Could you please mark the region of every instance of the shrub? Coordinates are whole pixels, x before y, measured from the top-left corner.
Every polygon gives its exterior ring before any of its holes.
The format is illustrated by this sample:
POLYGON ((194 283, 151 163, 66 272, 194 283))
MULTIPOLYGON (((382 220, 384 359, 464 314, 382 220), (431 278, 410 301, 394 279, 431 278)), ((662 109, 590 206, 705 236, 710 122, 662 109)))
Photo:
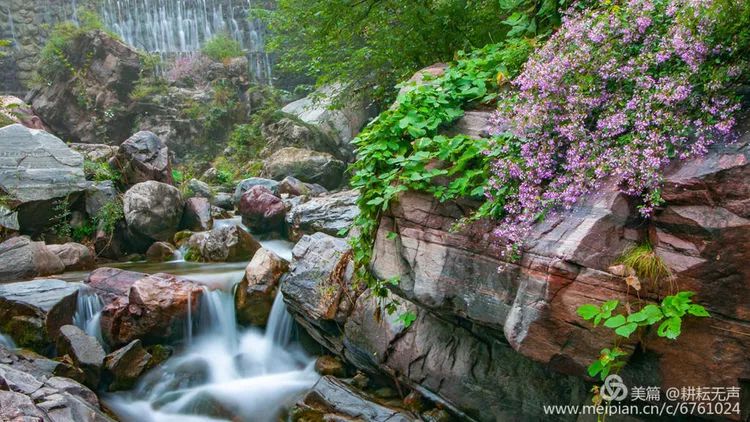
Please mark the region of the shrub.
POLYGON ((627 250, 617 262, 623 264, 628 267, 633 269, 639 278, 646 279, 657 282, 669 277, 671 273, 669 269, 661 258, 655 252, 649 243, 645 243, 633 247, 627 250))
POLYGON ((100 181, 109 181, 118 182, 121 177, 120 173, 105 162, 96 162, 89 160, 84 160, 84 173, 87 180, 100 181))
POLYGON ((244 53, 239 43, 226 34, 218 34, 205 42, 201 49, 202 53, 214 60, 219 61, 224 61, 232 58, 244 56, 244 53))

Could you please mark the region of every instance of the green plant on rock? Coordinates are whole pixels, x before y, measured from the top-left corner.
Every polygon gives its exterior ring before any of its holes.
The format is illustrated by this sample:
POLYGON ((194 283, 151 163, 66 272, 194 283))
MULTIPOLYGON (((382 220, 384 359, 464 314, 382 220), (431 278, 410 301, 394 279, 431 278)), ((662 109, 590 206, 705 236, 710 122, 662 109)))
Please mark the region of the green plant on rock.
POLYGON ((627 250, 617 262, 618 263, 632 269, 639 278, 650 280, 655 282, 661 280, 669 278, 670 272, 668 268, 661 258, 656 253, 650 243, 643 243, 627 250))
POLYGON ((212 59, 218 61, 223 61, 237 57, 242 57, 244 53, 239 43, 228 35, 223 33, 215 36, 205 42, 201 49, 201 52, 212 59))
POLYGON ((110 236, 113 234, 118 222, 124 219, 124 212, 122 200, 118 197, 104 204, 94 217, 94 222, 97 228, 110 236))
POLYGON ((71 215, 70 204, 68 197, 64 197, 54 202, 53 211, 54 216, 50 221, 50 226, 53 233, 61 238, 69 238, 72 234, 72 228, 70 222, 71 215))
POLYGON ((97 162, 86 159, 84 162, 84 173, 87 179, 99 182, 108 181, 118 182, 121 178, 121 174, 106 162, 97 162))

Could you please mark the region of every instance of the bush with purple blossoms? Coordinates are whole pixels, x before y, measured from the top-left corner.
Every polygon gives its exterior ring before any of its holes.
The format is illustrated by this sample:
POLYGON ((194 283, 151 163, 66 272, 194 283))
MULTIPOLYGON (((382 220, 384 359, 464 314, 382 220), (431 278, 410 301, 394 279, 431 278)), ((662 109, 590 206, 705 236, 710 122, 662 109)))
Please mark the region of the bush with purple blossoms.
POLYGON ((596 188, 609 177, 614 178, 625 193, 641 198, 641 214, 648 217, 660 203, 661 170, 673 159, 685 159, 705 154, 710 144, 731 139, 739 102, 734 92, 748 65, 738 52, 747 51, 746 36, 728 28, 741 17, 746 21, 750 5, 725 0, 627 0, 605 4, 578 14, 569 14, 556 34, 528 60, 523 71, 514 81, 515 89, 499 102, 499 110, 491 122, 491 132, 497 136, 491 154, 500 156, 493 162, 487 195, 489 202, 501 205, 501 220, 494 234, 512 250, 520 245, 534 223, 551 211, 570 208, 584 195, 596 188))

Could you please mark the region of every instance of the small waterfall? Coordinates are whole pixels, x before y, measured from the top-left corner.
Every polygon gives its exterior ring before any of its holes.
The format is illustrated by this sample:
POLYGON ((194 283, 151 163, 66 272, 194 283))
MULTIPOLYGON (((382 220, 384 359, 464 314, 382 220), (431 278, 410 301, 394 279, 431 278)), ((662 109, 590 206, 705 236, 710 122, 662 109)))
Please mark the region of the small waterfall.
POLYGON ((269 318, 265 335, 268 340, 274 344, 284 347, 288 346, 291 341, 293 326, 293 319, 291 315, 287 310, 283 298, 283 294, 279 291, 275 298, 269 318))
POLYGON ((2 346, 8 349, 14 349, 17 347, 12 339, 12 338, 4 334, 0 334, 0 346, 2 346))
POLYGON ((102 310, 104 306, 104 302, 96 293, 85 287, 82 287, 78 294, 76 311, 73 318, 73 323, 89 335, 97 339, 103 345, 105 345, 102 334, 100 322, 102 310))

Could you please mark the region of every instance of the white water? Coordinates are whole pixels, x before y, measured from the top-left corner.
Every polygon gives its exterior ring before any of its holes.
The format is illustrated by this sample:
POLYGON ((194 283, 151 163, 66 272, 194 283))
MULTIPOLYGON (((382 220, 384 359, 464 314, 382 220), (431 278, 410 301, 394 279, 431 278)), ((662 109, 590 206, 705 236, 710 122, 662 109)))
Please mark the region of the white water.
POLYGON ((86 287, 82 287, 78 292, 77 305, 73 320, 74 325, 80 328, 89 335, 97 339, 102 345, 106 345, 103 339, 100 323, 101 315, 104 303, 98 295, 86 287))
POLYGON ((200 313, 197 317, 193 341, 181 352, 147 375, 132 392, 108 397, 105 401, 121 420, 143 422, 210 420, 214 417, 221 421, 221 416, 235 420, 274 421, 283 409, 293 404, 299 395, 311 387, 317 379, 312 360, 289 341, 292 328, 291 319, 280 297, 275 301, 266 334, 254 329, 242 330, 237 326, 232 293, 226 291, 205 289, 202 299, 200 313))
POLYGON ((14 342, 9 336, 2 334, 0 334, 0 346, 2 346, 8 349, 15 349, 16 347, 15 343, 14 342))

